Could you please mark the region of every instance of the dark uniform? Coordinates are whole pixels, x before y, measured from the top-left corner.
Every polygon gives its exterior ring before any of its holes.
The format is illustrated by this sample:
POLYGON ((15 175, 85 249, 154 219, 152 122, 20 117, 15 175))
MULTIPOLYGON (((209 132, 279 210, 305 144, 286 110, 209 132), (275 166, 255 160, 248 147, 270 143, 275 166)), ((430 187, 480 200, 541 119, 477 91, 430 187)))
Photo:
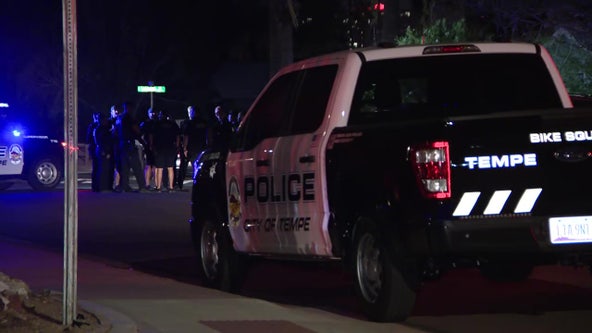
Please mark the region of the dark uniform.
POLYGON ((226 150, 231 139, 233 134, 233 129, 232 125, 226 119, 221 121, 216 121, 213 126, 209 129, 210 133, 208 136, 208 142, 207 147, 214 148, 220 150, 226 150))
POLYGON ((123 191, 129 192, 134 190, 129 186, 129 174, 130 168, 132 169, 140 190, 145 189, 145 180, 143 172, 143 167, 138 148, 136 146, 136 141, 144 144, 139 127, 134 118, 127 110, 122 110, 115 122, 115 131, 118 139, 116 159, 116 167, 120 177, 120 182, 118 192, 123 191))
POLYGON ((95 129, 99 126, 101 114, 97 112, 92 114, 93 122, 88 125, 87 129, 86 138, 86 142, 88 146, 88 150, 87 152, 92 164, 91 175, 91 189, 94 193, 99 191, 99 185, 97 169, 98 169, 96 154, 96 147, 94 137, 94 133, 95 129))
POLYGON ((183 184, 187 173, 188 163, 191 162, 193 163, 198 156, 198 154, 206 148, 207 128, 207 123, 199 117, 193 117, 195 118, 185 120, 181 123, 180 132, 183 137, 183 142, 186 142, 186 146, 182 147, 180 164, 179 168, 179 172, 176 179, 177 181, 177 186, 181 189, 183 188, 183 184))
MULTIPOLYGON (((112 188, 115 164, 114 149, 114 138, 111 131, 112 127, 111 123, 107 117, 101 115, 99 126, 94 130, 93 135, 95 150, 94 154, 95 156, 97 169, 96 172, 96 178, 98 186, 97 188, 97 192, 111 190, 112 188)), ((95 181, 93 178, 93 185, 95 181)))
MULTIPOLYGON (((144 145, 145 165, 145 178, 146 184, 149 188, 150 184, 151 174, 155 165, 155 161, 154 154, 149 144, 144 145)), ((140 129, 142 136, 143 140, 148 143, 156 125, 157 120, 154 118, 148 118, 140 124, 140 129)))

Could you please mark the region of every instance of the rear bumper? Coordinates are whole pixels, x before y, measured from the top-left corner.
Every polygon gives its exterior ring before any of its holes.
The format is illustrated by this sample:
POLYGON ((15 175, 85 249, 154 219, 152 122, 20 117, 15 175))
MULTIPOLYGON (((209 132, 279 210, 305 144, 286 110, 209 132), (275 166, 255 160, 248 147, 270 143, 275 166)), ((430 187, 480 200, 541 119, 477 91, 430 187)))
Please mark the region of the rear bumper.
POLYGON ((558 260, 576 257, 587 262, 592 262, 592 243, 564 244, 551 244, 548 222, 548 218, 522 217, 509 217, 511 218, 481 219, 467 219, 451 221, 442 221, 431 223, 429 241, 433 254, 479 258, 500 256, 507 257, 523 257, 546 259, 554 259, 558 260))

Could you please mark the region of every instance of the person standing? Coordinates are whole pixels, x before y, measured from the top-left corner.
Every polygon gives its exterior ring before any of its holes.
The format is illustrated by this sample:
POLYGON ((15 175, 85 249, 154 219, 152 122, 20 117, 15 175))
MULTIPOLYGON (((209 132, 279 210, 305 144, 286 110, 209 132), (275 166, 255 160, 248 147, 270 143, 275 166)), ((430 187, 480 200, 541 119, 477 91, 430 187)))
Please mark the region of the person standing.
MULTIPOLYGON (((144 152, 145 166, 144 171, 146 187, 147 190, 153 190, 156 186, 156 182, 154 187, 150 185, 154 180, 155 168, 156 170, 154 154, 149 144, 144 146, 144 152)), ((157 120, 157 116, 155 111, 150 107, 147 112, 147 119, 140 124, 140 128, 144 142, 148 143, 150 135, 153 133, 157 120)))
POLYGON ((223 150, 227 149, 230 140, 233 133, 232 126, 228 120, 228 116, 226 111, 221 105, 217 105, 214 110, 215 120, 214 124, 209 129, 209 133, 207 137, 207 146, 212 147, 223 150))
POLYGON ((112 126, 108 117, 100 113, 99 118, 99 126, 97 126, 93 132, 93 137, 95 145, 95 156, 97 169, 96 172, 96 180, 98 184, 97 191, 95 192, 101 192, 113 189, 112 188, 115 166, 114 157, 114 145, 112 133, 112 126))
POLYGON ((178 125, 165 112, 160 111, 159 116, 153 131, 150 136, 150 148, 153 151, 155 160, 155 180, 156 190, 161 190, 170 192, 174 190, 174 167, 180 143, 180 130, 178 125), (163 184, 163 169, 167 170, 167 185, 163 184))
POLYGON ((234 111, 230 111, 228 114, 228 121, 230 124, 233 132, 236 132, 240 123, 241 117, 241 116, 240 112, 234 111))
POLYGON ((116 105, 112 105, 110 111, 110 115, 109 122, 111 129, 111 141, 113 144, 113 166, 114 164, 113 173, 113 182, 111 186, 114 191, 120 191, 120 187, 119 185, 120 181, 120 177, 116 167, 116 163, 118 160, 118 142, 117 133, 115 129, 115 125, 117 118, 119 114, 119 109, 116 105))
POLYGON ((138 191, 145 190, 146 184, 140 156, 136 142, 137 141, 145 145, 141 136, 141 132, 138 124, 134 116, 128 108, 125 102, 120 108, 115 124, 115 129, 118 140, 117 149, 116 168, 120 178, 119 184, 119 188, 116 188, 116 192, 134 192, 129 183, 129 177, 130 167, 133 172, 139 187, 138 191))
POLYGON ((94 138, 94 133, 95 129, 99 126, 100 122, 100 112, 93 112, 92 117, 92 123, 88 125, 87 129, 86 138, 86 142, 88 146, 87 154, 92 163, 91 170, 91 189, 94 193, 99 191, 98 170, 98 161, 96 155, 96 146, 94 138))
POLYGON ((189 162, 193 163, 200 152, 204 150, 206 146, 207 124, 205 120, 198 114, 193 106, 187 106, 188 119, 182 121, 180 128, 180 133, 182 137, 179 172, 176 178, 178 188, 182 191, 189 162))

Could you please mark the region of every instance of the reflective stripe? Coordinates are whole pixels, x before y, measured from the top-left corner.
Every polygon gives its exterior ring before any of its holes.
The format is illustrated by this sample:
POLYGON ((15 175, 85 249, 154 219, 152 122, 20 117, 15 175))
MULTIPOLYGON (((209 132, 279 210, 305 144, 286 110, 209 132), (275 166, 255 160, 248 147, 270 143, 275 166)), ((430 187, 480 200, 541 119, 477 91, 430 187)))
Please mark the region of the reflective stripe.
POLYGON ((535 188, 533 189, 526 189, 522 195, 513 213, 527 213, 531 211, 543 188, 535 188))
MULTIPOLYGON (((512 193, 512 190, 498 190, 494 192, 482 214, 485 215, 495 215, 501 213, 509 198, 512 193)), ((532 210, 542 191, 542 188, 532 188, 530 189, 526 189, 521 196, 514 210, 514 213, 530 213, 532 210)), ((469 216, 476 204, 480 196, 481 192, 465 192, 459 202, 453 213, 453 216, 469 216)))
POLYGON ((478 199, 481 193, 479 192, 467 192, 463 194, 463 195, 453 214, 453 216, 465 216, 469 215, 478 199))
POLYGON ((495 191, 483 213, 484 215, 498 214, 501 212, 506 202, 512 191, 510 190, 498 190, 500 191, 495 191))

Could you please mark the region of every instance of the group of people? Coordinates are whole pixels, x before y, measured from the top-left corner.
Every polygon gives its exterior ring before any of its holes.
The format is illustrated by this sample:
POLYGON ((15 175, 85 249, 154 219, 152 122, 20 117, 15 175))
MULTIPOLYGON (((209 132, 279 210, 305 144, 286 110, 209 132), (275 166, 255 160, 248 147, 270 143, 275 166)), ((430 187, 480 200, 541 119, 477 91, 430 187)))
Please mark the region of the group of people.
POLYGON ((94 113, 92 123, 88 126, 87 133, 88 152, 92 162, 92 191, 97 192, 109 191, 122 192, 131 192, 156 191, 169 192, 183 189, 189 163, 195 160, 200 152, 207 148, 227 144, 237 122, 219 104, 214 108, 215 121, 211 124, 197 112, 194 106, 187 106, 187 118, 179 124, 164 111, 156 113, 152 108, 148 108, 146 120, 138 123, 126 103, 119 105, 112 105, 109 116, 101 113, 94 113), (130 170, 138 183, 137 190, 130 186, 130 170), (179 172, 175 174, 175 166, 178 155, 180 159, 179 172))

